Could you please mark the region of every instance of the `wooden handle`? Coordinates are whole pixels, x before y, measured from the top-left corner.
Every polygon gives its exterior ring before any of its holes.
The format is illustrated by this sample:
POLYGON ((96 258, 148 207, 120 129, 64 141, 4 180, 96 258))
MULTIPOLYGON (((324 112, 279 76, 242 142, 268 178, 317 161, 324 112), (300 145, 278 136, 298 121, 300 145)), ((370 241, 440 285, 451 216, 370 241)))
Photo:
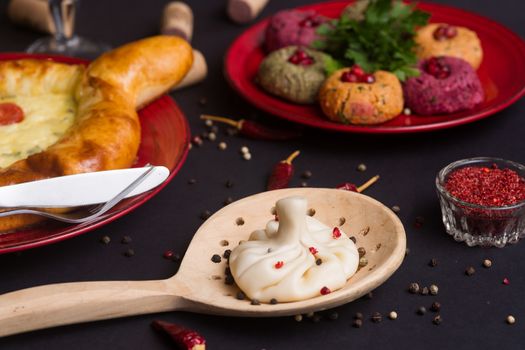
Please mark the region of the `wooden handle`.
POLYGON ((161 33, 167 35, 177 35, 190 42, 193 34, 193 13, 190 7, 186 3, 175 1, 167 4, 164 8, 161 26, 161 33))
POLYGON ((101 282, 82 282, 55 284, 25 289, 5 294, 0 296, 0 337, 40 329, 63 325, 99 320, 142 314, 161 312, 178 309, 183 304, 183 299, 173 294, 173 290, 169 288, 168 280, 162 281, 123 281, 101 282))
POLYGON ((227 8, 227 12, 229 16, 234 22, 239 23, 246 23, 256 18, 259 14, 265 7, 269 0, 228 0, 227 8))

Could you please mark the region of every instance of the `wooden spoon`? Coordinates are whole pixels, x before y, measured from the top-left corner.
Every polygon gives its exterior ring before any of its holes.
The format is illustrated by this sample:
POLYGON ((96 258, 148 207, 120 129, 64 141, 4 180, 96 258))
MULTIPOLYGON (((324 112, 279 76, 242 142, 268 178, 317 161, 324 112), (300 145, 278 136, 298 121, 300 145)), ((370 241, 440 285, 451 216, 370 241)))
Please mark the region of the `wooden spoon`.
POLYGON ((8 293, 0 296, 0 337, 28 331, 62 325, 142 314, 170 311, 185 311, 232 316, 265 317, 292 315, 327 309, 355 300, 382 284, 400 266, 405 254, 406 238, 403 226, 397 216, 380 202, 364 195, 348 191, 332 189, 296 188, 260 193, 235 202, 220 210, 207 220, 196 233, 187 251, 177 274, 167 280, 144 281, 78 282, 46 285, 8 293), (239 300, 235 298, 238 288, 224 283, 225 258, 219 264, 211 261, 212 254, 222 254, 225 249, 233 249, 241 240, 245 240, 253 230, 265 227, 266 222, 273 218, 272 209, 276 201, 291 195, 300 195, 306 197, 310 207, 309 212, 326 225, 341 226, 346 233, 357 238, 357 246, 365 248, 368 265, 360 269, 341 290, 307 300, 288 303, 253 305, 247 300, 239 300))

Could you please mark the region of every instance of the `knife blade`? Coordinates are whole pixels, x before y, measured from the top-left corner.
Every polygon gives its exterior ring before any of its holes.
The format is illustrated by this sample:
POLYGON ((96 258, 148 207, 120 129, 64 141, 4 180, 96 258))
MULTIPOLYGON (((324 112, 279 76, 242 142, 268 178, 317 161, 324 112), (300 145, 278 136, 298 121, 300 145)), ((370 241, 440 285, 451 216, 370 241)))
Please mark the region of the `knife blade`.
MULTIPOLYGON (((150 168, 143 167, 76 174, 0 187, 0 207, 43 207, 47 208, 70 207, 97 204, 106 202, 114 197, 142 174, 150 168)), ((163 166, 155 166, 152 172, 132 191, 125 198, 131 197, 148 191, 156 187, 165 181, 169 175, 169 170, 163 166)))

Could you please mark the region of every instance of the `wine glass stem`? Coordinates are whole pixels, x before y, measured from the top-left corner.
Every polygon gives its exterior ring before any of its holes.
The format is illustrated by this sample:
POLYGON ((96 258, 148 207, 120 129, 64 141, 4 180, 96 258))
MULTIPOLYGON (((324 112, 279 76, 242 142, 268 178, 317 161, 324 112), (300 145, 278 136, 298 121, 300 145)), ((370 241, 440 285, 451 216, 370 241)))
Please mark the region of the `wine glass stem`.
POLYGON ((66 37, 64 29, 63 15, 62 10, 62 0, 49 0, 49 7, 53 20, 55 28, 55 34, 54 32, 55 39, 58 44, 65 44, 68 38, 66 37))

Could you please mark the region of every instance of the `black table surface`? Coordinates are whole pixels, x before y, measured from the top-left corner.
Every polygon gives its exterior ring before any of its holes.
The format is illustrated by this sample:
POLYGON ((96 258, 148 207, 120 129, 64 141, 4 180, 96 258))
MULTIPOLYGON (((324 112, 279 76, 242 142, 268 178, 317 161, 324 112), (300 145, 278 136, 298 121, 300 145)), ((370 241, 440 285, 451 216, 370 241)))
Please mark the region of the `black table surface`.
MULTIPOLYGON (((385 283, 374 291, 372 299, 361 299, 337 308, 338 320, 330 320, 328 311, 320 313, 323 317, 317 324, 311 321, 296 322, 293 317, 262 319, 220 317, 179 312, 142 316, 48 329, 0 339, 0 349, 169 349, 172 345, 149 328, 155 318, 178 323, 199 330, 206 338, 210 349, 309 349, 336 348, 514 349, 525 348, 525 304, 523 291, 525 287, 525 243, 521 243, 501 249, 470 248, 455 241, 445 233, 435 192, 434 179, 439 169, 455 160, 476 156, 495 156, 525 163, 525 99, 490 118, 457 128, 424 134, 391 136, 368 136, 309 130, 302 139, 282 143, 258 141, 220 135, 219 139, 228 142, 228 151, 217 150, 217 142, 206 141, 201 148, 191 150, 185 165, 168 186, 143 206, 107 226, 63 242, 27 251, 0 256, 0 293, 38 285, 71 281, 164 279, 177 272, 177 264, 162 258, 163 251, 170 249, 183 254, 196 230, 202 222, 199 216, 205 210, 216 211, 228 196, 238 199, 264 190, 266 178, 273 164, 297 148, 303 152, 296 162, 297 173, 291 186, 301 185, 300 174, 307 169, 314 173, 307 185, 317 187, 331 187, 346 181, 361 183, 373 175, 381 174, 381 181, 366 192, 388 206, 398 205, 401 209, 400 217, 405 225, 410 252, 397 272, 385 283), (439 296, 411 296, 406 290, 411 281, 439 285, 439 296), (441 303, 443 323, 438 326, 432 324, 432 312, 420 317, 415 311, 420 306, 429 306, 435 299, 441 303), (367 320, 374 311, 385 314, 395 309, 400 317, 395 321, 385 319, 377 325, 367 320), (351 327, 355 312, 362 312, 367 319, 361 329, 351 327), (250 161, 243 160, 238 153, 242 145, 248 146, 253 154, 250 161), (483 269, 480 264, 485 257, 494 261, 491 269, 483 269), (516 317, 517 323, 510 327, 504 321, 509 313, 516 317), (468 278, 464 272, 467 266, 474 266, 478 272, 468 278), (414 221, 418 215, 426 220, 421 228, 415 228, 414 221), (125 257, 123 252, 131 246, 137 254, 131 258, 125 257), (103 245, 98 240, 106 234, 112 238, 111 244, 103 245), (124 235, 132 236, 129 246, 119 243, 124 235), (438 258, 438 267, 428 267, 428 260, 438 258), (359 163, 367 164, 366 172, 355 171, 359 163), (230 179, 235 185, 228 189, 224 184, 230 179), (504 277, 510 278, 510 285, 501 284, 504 277), (187 184, 190 178, 197 179, 196 185, 187 184)), ((247 104, 229 87, 223 75, 223 57, 228 46, 247 26, 234 25, 225 15, 225 1, 190 1, 196 18, 193 45, 204 53, 209 65, 209 75, 205 82, 172 94, 189 119, 194 135, 206 129, 198 117, 203 112, 240 118, 245 117, 279 123, 279 121, 247 104), (208 99, 205 106, 198 104, 202 97, 208 99)), ((114 46, 157 33, 165 0, 138 1, 82 1, 77 28, 79 34, 107 42, 114 46)), ((436 0, 475 12, 500 22, 525 38, 524 3, 519 0, 436 0)), ((8 21, 6 14, 7 0, 0 2, 0 51, 22 51, 42 34, 15 26, 8 21)), ((317 1, 301 0, 275 1, 270 2, 261 15, 267 16, 279 10, 317 1)))

